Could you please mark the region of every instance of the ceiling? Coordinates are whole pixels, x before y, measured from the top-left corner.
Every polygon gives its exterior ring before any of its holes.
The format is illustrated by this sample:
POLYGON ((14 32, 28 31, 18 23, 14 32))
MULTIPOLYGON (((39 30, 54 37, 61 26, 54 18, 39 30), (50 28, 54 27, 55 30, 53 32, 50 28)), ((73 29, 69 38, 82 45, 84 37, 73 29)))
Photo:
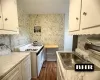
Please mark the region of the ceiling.
POLYGON ((18 0, 18 5, 19 5, 23 8, 26 13, 33 14, 52 14, 55 13, 53 14, 58 13, 67 13, 68 12, 69 0, 18 0))

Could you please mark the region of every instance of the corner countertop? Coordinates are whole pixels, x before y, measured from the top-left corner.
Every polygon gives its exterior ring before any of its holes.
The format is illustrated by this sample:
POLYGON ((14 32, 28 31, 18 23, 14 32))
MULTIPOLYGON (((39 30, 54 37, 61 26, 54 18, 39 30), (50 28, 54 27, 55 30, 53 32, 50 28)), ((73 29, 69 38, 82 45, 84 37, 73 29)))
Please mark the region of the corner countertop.
POLYGON ((18 64, 25 58, 29 55, 31 54, 28 52, 12 52, 12 53, 8 55, 0 56, 0 79, 4 77, 8 72, 9 74, 9 70, 10 71, 18 64))

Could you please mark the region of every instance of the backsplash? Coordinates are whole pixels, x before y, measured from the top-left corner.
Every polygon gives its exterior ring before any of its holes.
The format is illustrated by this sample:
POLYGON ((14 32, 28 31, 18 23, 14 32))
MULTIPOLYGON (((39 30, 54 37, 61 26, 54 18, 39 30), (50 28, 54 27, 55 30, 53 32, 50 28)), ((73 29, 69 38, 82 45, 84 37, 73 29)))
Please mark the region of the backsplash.
POLYGON ((86 38, 91 37, 92 37, 93 40, 94 38, 99 41, 100 39, 100 35, 81 35, 83 36, 78 36, 78 48, 83 49, 81 50, 85 50, 84 47, 85 43, 88 42, 88 39, 86 38))
POLYGON ((24 45, 30 43, 29 34, 29 27, 28 29, 29 26, 28 25, 29 21, 28 23, 29 19, 29 15, 24 13, 24 12, 18 4, 18 17, 19 29, 19 33, 21 34, 15 35, 0 35, 0 43, 3 43, 7 45, 13 49, 14 48, 17 46, 24 45))
POLYGON ((64 48, 63 43, 64 45, 64 19, 65 15, 63 14, 38 14, 40 15, 35 14, 33 15, 28 16, 30 17, 30 26, 31 28, 30 29, 31 41, 39 41, 40 43, 47 44, 57 44, 59 46, 59 50, 63 50, 64 48), (41 26, 41 32, 39 33, 34 33, 34 26, 41 26))
POLYGON ((18 17, 19 29, 19 33, 21 34, 11 36, 11 47, 13 48, 17 46, 24 45, 30 43, 30 39, 28 38, 30 38, 29 33, 29 16, 30 15, 26 14, 25 13, 20 7, 19 5, 18 8, 18 17))
MULTIPOLYGON (((89 54, 89 57, 85 59, 87 59, 94 64, 99 67, 100 67, 100 52, 95 51, 91 50, 85 50, 84 47, 85 43, 88 42, 87 38, 89 37, 93 37, 91 38, 92 40, 92 41, 97 43, 97 40, 99 43, 100 40, 100 35, 81 35, 83 36, 78 36, 78 48, 79 48, 84 51, 88 54, 89 54), (94 39, 95 39, 95 40, 94 41, 94 39)), ((96 45, 97 45, 97 44, 96 43, 96 45)), ((99 44, 99 45, 100 45, 100 44, 99 44)))
POLYGON ((9 46, 10 48, 10 43, 9 36, 7 35, 0 35, 0 43, 3 43, 9 46))

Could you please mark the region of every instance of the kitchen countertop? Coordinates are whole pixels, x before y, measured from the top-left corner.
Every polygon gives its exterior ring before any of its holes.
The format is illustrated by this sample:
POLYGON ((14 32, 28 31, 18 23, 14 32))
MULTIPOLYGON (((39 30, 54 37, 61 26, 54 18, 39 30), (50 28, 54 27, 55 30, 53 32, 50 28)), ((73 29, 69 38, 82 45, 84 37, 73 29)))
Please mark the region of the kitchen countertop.
POLYGON ((10 71, 18 64, 25 58, 29 55, 31 54, 28 52, 12 52, 12 53, 8 55, 0 56, 0 80, 2 78, 10 71))

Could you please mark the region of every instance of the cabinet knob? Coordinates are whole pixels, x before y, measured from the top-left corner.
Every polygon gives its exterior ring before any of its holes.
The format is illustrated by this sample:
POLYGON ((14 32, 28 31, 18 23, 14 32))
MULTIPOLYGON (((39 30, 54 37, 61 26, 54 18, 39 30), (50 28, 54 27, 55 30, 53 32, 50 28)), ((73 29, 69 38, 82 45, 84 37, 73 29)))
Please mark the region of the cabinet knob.
POLYGON ((76 16, 76 20, 79 20, 78 16, 77 18, 76 16))
POLYGON ((84 13, 82 14, 86 16, 88 14, 86 12, 82 12, 84 13))
POLYGON ((5 22, 6 21, 9 19, 5 18, 5 22))

